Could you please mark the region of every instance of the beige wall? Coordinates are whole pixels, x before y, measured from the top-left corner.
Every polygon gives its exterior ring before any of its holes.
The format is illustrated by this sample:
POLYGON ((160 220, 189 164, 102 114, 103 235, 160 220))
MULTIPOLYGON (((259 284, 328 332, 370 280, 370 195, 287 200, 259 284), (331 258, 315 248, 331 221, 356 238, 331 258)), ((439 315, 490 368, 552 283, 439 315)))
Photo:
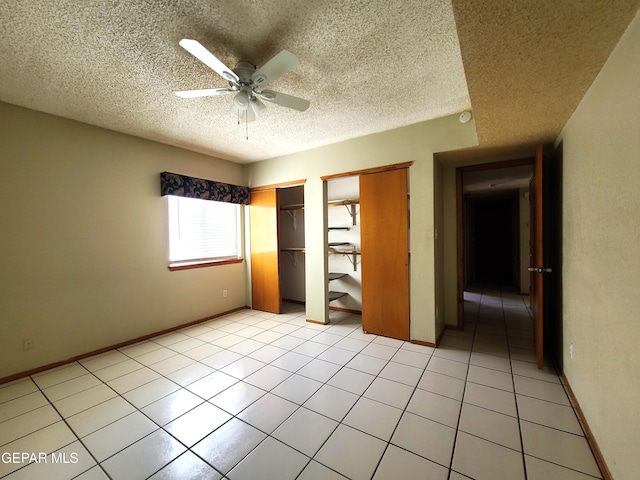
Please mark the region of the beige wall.
POLYGON ((637 479, 640 468, 636 432, 640 423, 640 325, 639 320, 640 294, 640 17, 638 14, 561 133, 564 156, 563 187, 563 356, 565 373, 576 395, 614 479, 637 479), (568 354, 573 343, 573 360, 568 354))
POLYGON ((434 160, 434 208, 435 214, 434 218, 435 222, 434 240, 435 246, 434 252, 435 256, 435 337, 436 341, 445 328, 445 304, 444 302, 446 285, 444 267, 445 266, 444 227, 445 216, 447 212, 444 203, 444 181, 443 176, 444 168, 438 160, 434 160))
POLYGON ((456 166, 446 165, 442 169, 443 181, 443 230, 442 234, 443 242, 443 264, 444 270, 443 279, 444 285, 443 306, 444 310, 441 315, 445 324, 452 326, 457 326, 457 217, 456 204, 457 200, 456 195, 456 166))
POLYGON ((3 182, 0 191, 0 214, 2 229, 0 246, 0 378, 174 326, 246 305, 246 277, 244 264, 171 272, 168 268, 167 200, 159 195, 159 173, 165 170, 242 185, 243 166, 10 105, 0 102, 0 158, 3 182), (33 339, 34 349, 23 352, 22 338, 33 339), (228 289, 228 298, 222 298, 222 289, 228 289))
POLYGON ((323 190, 322 176, 354 171, 391 164, 414 161, 410 169, 411 261, 411 338, 432 343, 436 340, 435 309, 435 289, 434 196, 434 174, 433 153, 477 144, 474 122, 460 124, 457 114, 432 121, 354 139, 299 153, 247 165, 247 181, 250 186, 268 185, 306 178, 305 189, 306 309, 308 318, 319 321, 327 320, 326 291, 326 194, 323 190))

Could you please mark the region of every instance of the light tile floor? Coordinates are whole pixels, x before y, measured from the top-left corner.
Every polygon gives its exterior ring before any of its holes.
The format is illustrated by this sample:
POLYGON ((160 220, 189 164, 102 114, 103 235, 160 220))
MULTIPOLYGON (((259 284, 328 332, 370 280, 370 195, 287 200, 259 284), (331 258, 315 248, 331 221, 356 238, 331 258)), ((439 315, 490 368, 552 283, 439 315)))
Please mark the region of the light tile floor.
POLYGON ((497 288, 483 287, 467 293, 465 331, 447 330, 438 349, 362 333, 360 316, 333 311, 330 325, 307 324, 302 307, 288 304, 282 316, 247 310, 5 384, 0 386, 0 477, 10 479, 193 479, 372 479, 584 480, 602 478, 571 404, 552 365, 536 369, 530 316, 522 296, 497 288))

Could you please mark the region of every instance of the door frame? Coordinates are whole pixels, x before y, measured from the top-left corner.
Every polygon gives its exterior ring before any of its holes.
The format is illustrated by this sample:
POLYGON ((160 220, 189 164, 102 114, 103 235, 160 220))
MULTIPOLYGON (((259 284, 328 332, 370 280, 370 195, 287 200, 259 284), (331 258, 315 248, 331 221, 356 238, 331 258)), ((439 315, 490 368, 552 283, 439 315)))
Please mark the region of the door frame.
POLYGON ((463 330, 464 326, 464 291, 466 284, 465 259, 466 254, 465 247, 465 227, 464 216, 465 202, 463 190, 463 179, 464 173, 529 165, 534 165, 535 161, 535 157, 528 157, 524 158, 492 162, 475 164, 456 168, 456 251, 457 273, 457 316, 456 329, 463 330))
MULTIPOLYGON (((366 175, 387 172, 397 170, 406 170, 408 175, 410 174, 410 168, 413 164, 413 161, 391 164, 390 164, 358 170, 343 172, 319 177, 324 184, 326 189, 326 183, 332 180, 350 177, 359 177, 366 175)), ((328 254, 328 245, 325 245, 325 258, 328 254)), ((327 280, 328 270, 325 270, 325 280, 327 280)), ((407 207, 409 207, 409 198, 407 195, 407 207)), ((333 309, 340 310, 339 308, 329 307, 329 310, 333 309)), ((410 214, 407 221, 410 223, 410 214)), ((409 281, 409 288, 411 288, 410 279, 409 281)), ((364 303, 361 308, 364 309, 364 303)), ((410 313, 410 304, 409 306, 409 315, 410 313)), ((327 207, 325 204, 325 212, 327 207)), ((358 313, 362 314, 362 310, 358 313)))

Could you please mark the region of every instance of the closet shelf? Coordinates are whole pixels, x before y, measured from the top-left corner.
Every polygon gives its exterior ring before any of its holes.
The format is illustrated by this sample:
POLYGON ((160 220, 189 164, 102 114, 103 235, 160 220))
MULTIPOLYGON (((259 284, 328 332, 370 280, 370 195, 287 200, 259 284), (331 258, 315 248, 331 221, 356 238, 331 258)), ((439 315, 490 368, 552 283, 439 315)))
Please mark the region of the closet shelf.
POLYGON ((338 206, 352 205, 356 205, 359 204, 359 200, 341 200, 329 201, 328 204, 329 207, 338 206))
POLYGON ((294 267, 297 267, 298 262, 297 261, 297 255, 300 253, 305 253, 305 248, 303 247, 284 247, 286 248, 281 248, 280 251, 287 254, 290 258, 294 267))
POLYGON ((356 224, 356 205, 359 204, 359 200, 339 200, 335 201, 329 201, 327 205, 330 207, 341 206, 345 206, 349 212, 352 219, 352 225, 355 226, 356 224))
POLYGON ((329 273, 328 276, 328 280, 331 281, 339 279, 349 275, 346 273, 329 273))
POLYGON ((330 248, 328 252, 329 255, 346 255, 349 260, 352 264, 354 269, 354 272, 357 271, 357 264, 358 266, 357 256, 360 255, 360 251, 354 249, 352 250, 336 250, 330 248))
POLYGON ((304 210, 304 204, 293 204, 289 205, 285 205, 280 207, 280 210, 286 211, 287 210, 304 210))
POLYGON ((297 219, 298 215, 297 214, 299 211, 302 216, 304 212, 304 208, 302 204, 297 205, 291 205, 280 207, 280 210, 286 212, 289 216, 291 218, 293 230, 297 230, 297 219))
POLYGON ((347 293, 345 292, 330 291, 328 292, 329 300, 330 302, 338 299, 342 297, 347 295, 347 293))

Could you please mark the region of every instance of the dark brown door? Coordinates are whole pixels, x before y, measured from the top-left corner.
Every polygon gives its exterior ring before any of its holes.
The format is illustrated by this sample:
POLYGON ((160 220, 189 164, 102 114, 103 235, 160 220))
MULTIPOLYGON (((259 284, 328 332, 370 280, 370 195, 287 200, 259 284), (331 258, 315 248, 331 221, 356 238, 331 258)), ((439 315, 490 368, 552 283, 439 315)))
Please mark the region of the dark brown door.
POLYGON ((361 252, 362 272, 362 322, 364 331, 371 333, 404 340, 410 340, 408 221, 407 182, 407 168, 389 171, 362 175, 360 179, 361 252))
POLYGON ((251 269, 252 283, 252 308, 274 313, 281 313, 281 302, 279 258, 278 219, 278 202, 276 188, 262 191, 256 191, 251 193, 250 214, 251 269))
POLYGON ((530 183, 530 228, 531 240, 530 263, 529 269, 531 277, 531 303, 534 319, 536 356, 538 368, 542 369, 544 361, 544 308, 545 304, 544 291, 545 275, 551 272, 551 268, 545 265, 544 236, 544 207, 545 195, 543 155, 542 145, 538 145, 536 152, 534 174, 530 183))

